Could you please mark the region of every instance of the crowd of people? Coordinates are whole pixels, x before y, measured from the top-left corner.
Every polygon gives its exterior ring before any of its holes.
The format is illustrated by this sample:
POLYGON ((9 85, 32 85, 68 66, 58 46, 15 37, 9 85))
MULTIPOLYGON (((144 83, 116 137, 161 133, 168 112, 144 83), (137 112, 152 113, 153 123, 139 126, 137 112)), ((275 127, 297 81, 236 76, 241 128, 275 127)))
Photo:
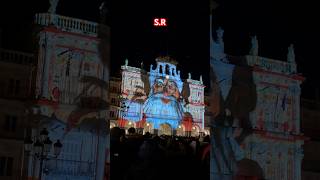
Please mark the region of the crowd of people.
POLYGON ((110 174, 111 179, 124 180, 142 180, 179 179, 186 180, 190 179, 194 180, 201 179, 209 179, 210 175, 210 136, 200 137, 186 137, 176 136, 160 135, 160 136, 151 134, 148 132, 143 135, 137 134, 134 128, 128 128, 128 134, 125 133, 125 130, 118 127, 111 128, 110 155, 111 159, 110 174))

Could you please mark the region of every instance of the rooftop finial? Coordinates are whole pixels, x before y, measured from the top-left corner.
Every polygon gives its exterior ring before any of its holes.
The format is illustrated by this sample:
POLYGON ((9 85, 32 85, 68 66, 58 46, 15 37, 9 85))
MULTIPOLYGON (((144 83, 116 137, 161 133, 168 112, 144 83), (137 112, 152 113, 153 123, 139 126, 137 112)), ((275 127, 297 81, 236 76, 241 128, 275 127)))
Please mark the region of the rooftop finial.
POLYGON ((290 45, 288 48, 287 61, 290 63, 294 63, 295 61, 295 57, 294 46, 295 45, 291 44, 290 45))
POLYGON ((253 36, 252 38, 251 36, 251 44, 250 55, 257 56, 258 56, 258 43, 257 36, 253 36))
POLYGON ((126 57, 125 62, 125 66, 128 66, 128 59, 126 57))
POLYGON ((99 7, 100 13, 102 13, 106 11, 108 11, 106 4, 105 0, 104 3, 103 1, 99 7))
POLYGON ((56 14, 56 8, 59 1, 60 0, 49 0, 50 6, 48 10, 49 13, 52 14, 56 14))
POLYGON ((224 31, 220 26, 217 31, 216 29, 217 39, 217 41, 215 41, 212 39, 210 39, 210 57, 213 61, 214 59, 217 60, 227 62, 229 62, 228 61, 224 52, 224 46, 223 37, 224 31))
POLYGON ((100 15, 102 23, 105 23, 107 14, 108 14, 108 10, 107 6, 106 1, 103 1, 100 6, 99 8, 100 12, 100 15))
POLYGON ((188 73, 188 79, 191 79, 191 73, 188 73))
POLYGON ((202 75, 200 75, 200 82, 203 83, 202 75))

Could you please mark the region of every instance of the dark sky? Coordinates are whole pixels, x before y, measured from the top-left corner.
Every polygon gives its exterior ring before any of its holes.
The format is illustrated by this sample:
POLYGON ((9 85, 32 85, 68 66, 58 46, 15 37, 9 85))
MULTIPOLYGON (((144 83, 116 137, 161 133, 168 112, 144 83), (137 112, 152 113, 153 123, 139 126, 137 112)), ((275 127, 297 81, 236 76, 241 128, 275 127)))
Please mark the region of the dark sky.
MULTIPOLYGON (((125 58, 129 58, 129 65, 139 66, 142 60, 148 70, 150 62, 154 64, 154 58, 161 54, 168 54, 176 58, 184 78, 190 71, 195 79, 202 73, 206 84, 208 83, 209 47, 208 1, 172 1, 167 0, 137 1, 127 1, 111 0, 112 48, 112 62, 113 72, 118 72, 120 64, 123 64, 125 58), (168 18, 168 28, 153 28, 152 23, 152 18, 161 16, 168 18)), ((311 98, 314 93, 314 88, 318 87, 317 74, 317 54, 320 40, 319 29, 317 25, 319 14, 316 3, 312 0, 300 2, 268 0, 217 0, 219 6, 214 13, 214 28, 221 26, 225 31, 224 37, 225 41, 225 51, 231 55, 248 55, 251 35, 257 35, 259 42, 259 53, 263 56, 281 60, 286 60, 287 48, 290 43, 295 43, 296 56, 298 65, 298 71, 307 78, 302 87, 303 91, 303 96, 311 98)), ((45 0, 26 1, 19 0, 6 2, 1 1, 0 6, 1 19, 0 24, 2 31, 2 47, 26 51, 32 51, 32 37, 31 32, 33 15, 38 12, 45 12, 50 4, 45 0)), ((99 21, 99 13, 98 8, 102 0, 81 1, 77 0, 61 0, 58 6, 57 13, 63 15, 86 19, 93 21, 99 21)))
MULTIPOLYGON (((111 21, 112 29, 111 45, 112 59, 111 63, 112 67, 112 73, 115 74, 120 71, 120 65, 124 64, 125 58, 129 58, 129 65, 140 67, 141 60, 144 62, 144 67, 148 70, 151 63, 155 64, 155 58, 160 55, 169 55, 176 59, 179 63, 178 68, 181 70, 182 78, 186 78, 189 71, 193 76, 197 80, 202 73, 205 84, 208 84, 209 56, 209 27, 208 6, 209 2, 203 1, 199 3, 192 2, 175 4, 170 0, 134 1, 130 0, 121 1, 113 0, 110 4, 111 21), (167 17, 169 26, 166 28, 153 28, 153 19, 156 17, 167 17)), ((37 0, 37 3, 21 1, 21 3, 15 2, 0 7, 4 9, 10 9, 12 16, 8 18, 4 12, 2 17, 3 37, 3 46, 12 49, 17 49, 30 51, 31 33, 32 26, 31 25, 33 15, 38 12, 46 12, 50 4, 44 0, 37 0), (19 14, 12 13, 17 11, 19 14)), ((57 10, 58 14, 94 21, 99 21, 99 13, 98 9, 102 0, 92 0, 85 2, 84 1, 72 0, 65 1, 61 0, 58 5, 57 10)))
POLYGON ((218 0, 219 6, 214 13, 214 23, 215 27, 221 26, 225 31, 224 37, 225 41, 225 49, 227 53, 234 55, 241 55, 248 54, 250 45, 250 36, 257 35, 259 42, 259 54, 262 56, 286 61, 287 48, 291 42, 295 47, 296 59, 298 66, 298 72, 302 74, 306 79, 302 86, 302 92, 304 97, 312 98, 315 94, 315 88, 319 87, 317 62, 319 49, 320 36, 319 31, 320 29, 318 25, 320 14, 317 3, 311 0, 307 1, 265 0, 218 0))
POLYGON ((182 77, 186 78, 189 71, 193 76, 197 80, 202 73, 204 78, 208 76, 206 72, 208 72, 209 58, 209 31, 208 2, 204 1, 189 2, 173 4, 171 0, 156 0, 154 1, 116 1, 112 6, 111 12, 112 16, 112 50, 113 63, 118 65, 123 64, 125 58, 129 58, 129 65, 140 66, 140 62, 143 61, 146 69, 149 69, 149 66, 152 62, 155 66, 155 58, 160 55, 169 55, 176 59, 179 63, 178 67, 181 71, 182 77), (162 17, 167 18, 168 27, 153 27, 153 18, 162 17))

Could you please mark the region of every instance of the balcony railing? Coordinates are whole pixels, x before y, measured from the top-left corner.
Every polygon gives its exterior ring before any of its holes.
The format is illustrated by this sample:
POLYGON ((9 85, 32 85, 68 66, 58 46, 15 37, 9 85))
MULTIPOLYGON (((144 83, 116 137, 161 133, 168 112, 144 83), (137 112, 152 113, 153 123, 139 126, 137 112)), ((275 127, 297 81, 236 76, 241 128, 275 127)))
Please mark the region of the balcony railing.
POLYGON ((48 26, 52 26, 64 31, 65 31, 84 34, 92 36, 97 36, 98 30, 98 23, 88 21, 80 19, 63 16, 54 14, 44 13, 39 13, 41 14, 36 14, 35 19, 35 23, 39 25, 48 26))
POLYGON ((268 58, 261 57, 248 55, 247 57, 246 55, 246 60, 249 66, 257 66, 267 71, 269 71, 283 74, 287 74, 289 75, 297 73, 297 67, 296 63, 289 63, 284 61, 280 61, 268 58))
POLYGON ((0 49, 0 61, 8 62, 13 63, 29 65, 29 64, 33 64, 35 63, 35 59, 34 55, 29 53, 25 53, 17 51, 2 49, 0 49))

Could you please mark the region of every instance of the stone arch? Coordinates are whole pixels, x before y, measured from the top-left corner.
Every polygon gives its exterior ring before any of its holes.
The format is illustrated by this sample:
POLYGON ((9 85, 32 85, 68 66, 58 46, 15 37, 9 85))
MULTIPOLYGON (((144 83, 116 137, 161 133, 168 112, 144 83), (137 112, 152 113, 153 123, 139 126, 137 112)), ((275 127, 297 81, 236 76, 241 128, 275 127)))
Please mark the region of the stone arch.
POLYGON ((172 135, 172 130, 173 130, 170 124, 166 123, 162 123, 164 124, 160 124, 159 129, 159 135, 165 134, 166 135, 172 135))
POLYGON ((182 124, 180 124, 176 130, 176 135, 181 136, 185 136, 185 126, 182 124))
POLYGON ((200 131, 200 127, 197 125, 193 125, 191 131, 191 136, 199 136, 200 131))
POLYGON ((152 133, 153 125, 153 123, 148 122, 146 123, 145 123, 143 131, 143 135, 144 134, 147 132, 152 133))
POLYGON ((126 130, 130 128, 131 127, 136 128, 136 123, 132 121, 127 121, 125 125, 125 128, 126 130))
POLYGON ((206 135, 210 135, 210 130, 206 129, 204 131, 205 136, 206 135))
POLYGON ((136 129, 136 133, 137 131, 136 127, 137 129, 136 124, 134 121, 127 121, 125 125, 125 130, 127 135, 128 133, 128 129, 132 127, 136 129))
POLYGON ((110 122, 110 129, 112 129, 112 128, 117 126, 116 123, 112 122, 110 122))

